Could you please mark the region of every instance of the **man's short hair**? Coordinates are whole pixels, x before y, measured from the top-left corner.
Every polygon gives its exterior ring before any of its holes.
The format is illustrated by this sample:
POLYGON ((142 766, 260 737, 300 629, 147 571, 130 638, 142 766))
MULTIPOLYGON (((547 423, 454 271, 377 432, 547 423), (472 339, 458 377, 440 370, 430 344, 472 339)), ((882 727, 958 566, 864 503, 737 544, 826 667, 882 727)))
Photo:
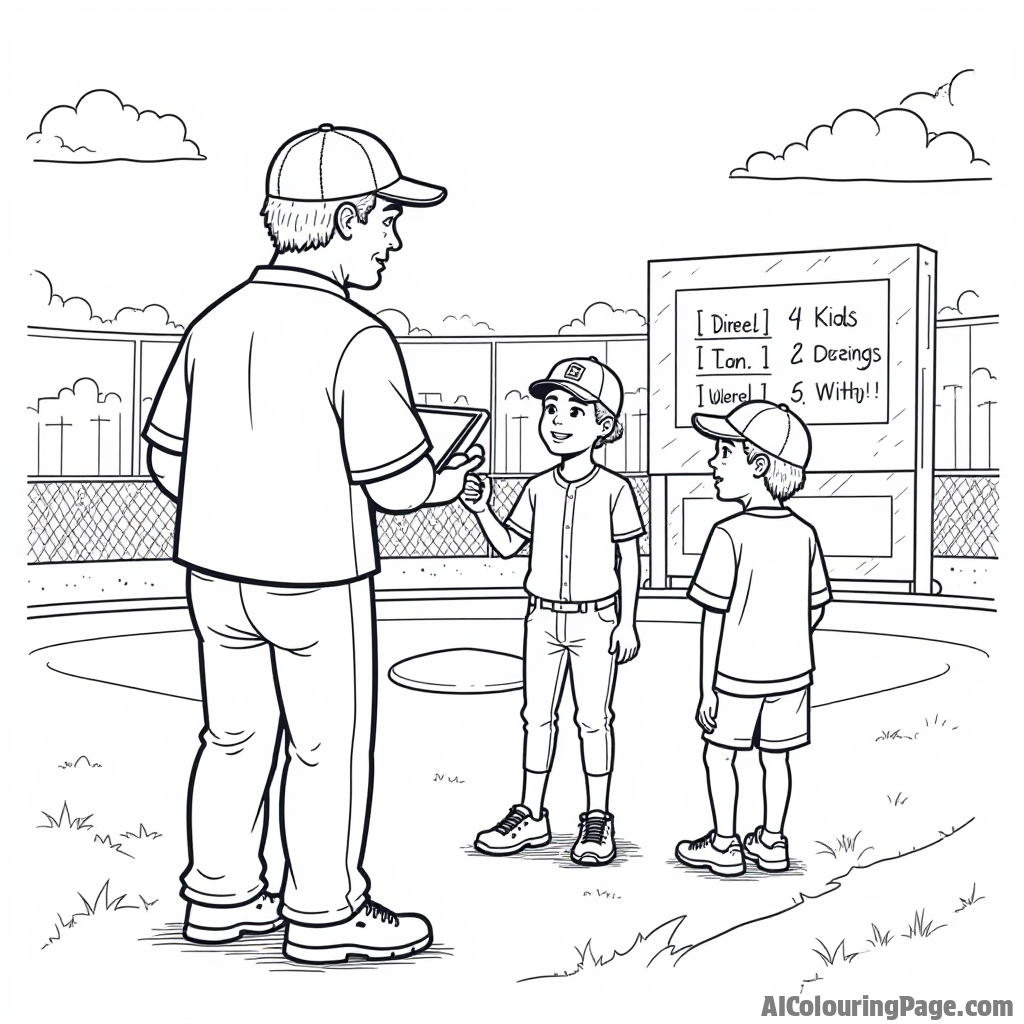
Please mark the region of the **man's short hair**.
POLYGON ((764 476, 764 480, 769 492, 774 499, 784 502, 801 489, 805 482, 805 469, 777 458, 747 440, 743 440, 742 444, 748 463, 752 463, 757 456, 762 456, 768 460, 768 469, 764 476))
POLYGON ((595 419, 600 426, 609 420, 614 422, 608 434, 598 438, 595 444, 595 448, 601 447, 614 442, 621 438, 623 434, 623 427, 620 421, 608 407, 599 402, 595 406, 595 419))
POLYGON ((278 252, 313 250, 327 245, 336 232, 336 213, 344 205, 354 206, 359 222, 365 224, 369 213, 375 206, 376 194, 370 194, 338 200, 319 201, 304 201, 267 197, 262 210, 265 225, 278 252))

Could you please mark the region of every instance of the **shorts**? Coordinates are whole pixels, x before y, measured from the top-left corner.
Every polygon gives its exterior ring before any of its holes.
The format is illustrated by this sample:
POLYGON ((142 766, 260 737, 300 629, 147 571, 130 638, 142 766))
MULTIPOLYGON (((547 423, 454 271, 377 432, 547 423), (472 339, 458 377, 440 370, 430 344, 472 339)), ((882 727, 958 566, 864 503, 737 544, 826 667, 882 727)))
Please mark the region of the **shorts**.
POLYGON ((762 696, 739 696, 717 691, 718 707, 714 732, 703 732, 705 741, 717 746, 738 750, 749 750, 753 748, 770 751, 786 751, 810 744, 810 686, 792 692, 762 696))

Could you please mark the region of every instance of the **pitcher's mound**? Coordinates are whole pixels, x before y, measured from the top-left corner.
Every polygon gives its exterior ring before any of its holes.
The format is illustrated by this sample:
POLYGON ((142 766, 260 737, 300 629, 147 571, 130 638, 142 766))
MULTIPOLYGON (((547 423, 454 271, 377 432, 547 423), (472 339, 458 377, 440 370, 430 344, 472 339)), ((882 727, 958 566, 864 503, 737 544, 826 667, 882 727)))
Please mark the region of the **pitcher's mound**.
POLYGON ((523 663, 519 656, 488 650, 469 648, 457 648, 423 654, 400 661, 390 668, 389 678, 399 686, 420 691, 460 694, 477 694, 503 692, 523 688, 523 663))

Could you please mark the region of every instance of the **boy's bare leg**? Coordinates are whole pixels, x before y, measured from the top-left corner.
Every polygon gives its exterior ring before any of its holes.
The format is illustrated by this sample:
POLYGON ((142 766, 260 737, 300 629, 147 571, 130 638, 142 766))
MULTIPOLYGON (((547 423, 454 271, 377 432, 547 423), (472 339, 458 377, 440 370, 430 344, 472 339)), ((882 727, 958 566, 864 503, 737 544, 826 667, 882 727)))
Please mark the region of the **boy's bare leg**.
POLYGON ((764 834, 769 844, 782 836, 790 798, 792 780, 788 751, 770 751, 760 750, 760 759, 763 771, 764 821, 764 834))
POLYGON ((587 812, 599 811, 608 812, 608 798, 611 772, 603 774, 586 774, 587 804, 587 812))
POLYGON ((543 817, 546 789, 549 777, 549 771, 532 771, 527 768, 524 773, 522 805, 529 809, 532 817, 538 820, 543 817))
POLYGON ((707 772, 708 790, 713 812, 715 829, 714 846, 724 849, 736 835, 736 817, 738 794, 738 782, 735 767, 735 750, 717 746, 706 742, 704 758, 707 772))

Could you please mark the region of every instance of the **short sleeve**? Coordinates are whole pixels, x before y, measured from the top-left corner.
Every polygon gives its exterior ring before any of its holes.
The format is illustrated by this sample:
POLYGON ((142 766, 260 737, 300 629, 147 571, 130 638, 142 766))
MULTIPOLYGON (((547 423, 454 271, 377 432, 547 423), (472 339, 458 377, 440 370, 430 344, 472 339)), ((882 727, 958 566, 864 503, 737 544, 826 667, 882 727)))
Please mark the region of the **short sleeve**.
POLYGON ((533 530, 533 520, 536 492, 531 479, 522 489, 511 511, 505 521, 505 525, 522 537, 528 540, 531 538, 533 530))
POLYGON ((713 530, 706 544, 688 593, 689 598, 709 610, 723 612, 729 610, 736 580, 737 564, 733 542, 728 532, 719 524, 713 530))
POLYGON ((816 533, 812 530, 811 536, 810 579, 810 604, 811 608, 823 606, 832 599, 831 589, 819 543, 816 533))
POLYGON ((189 352, 189 335, 185 336, 179 345, 157 393, 147 422, 141 435, 153 446, 174 455, 183 455, 184 449, 191 380, 191 372, 189 352))
POLYGON ((623 480, 620 484, 620 489, 613 497, 611 509, 611 530, 613 542, 622 542, 640 537, 646 532, 632 487, 628 482, 623 480))
POLYGON ((352 338, 338 364, 332 397, 341 428, 346 457, 352 482, 367 483, 386 478, 407 469, 425 455, 429 449, 428 438, 414 407, 404 364, 397 344, 386 329, 374 326, 363 329, 352 338))

